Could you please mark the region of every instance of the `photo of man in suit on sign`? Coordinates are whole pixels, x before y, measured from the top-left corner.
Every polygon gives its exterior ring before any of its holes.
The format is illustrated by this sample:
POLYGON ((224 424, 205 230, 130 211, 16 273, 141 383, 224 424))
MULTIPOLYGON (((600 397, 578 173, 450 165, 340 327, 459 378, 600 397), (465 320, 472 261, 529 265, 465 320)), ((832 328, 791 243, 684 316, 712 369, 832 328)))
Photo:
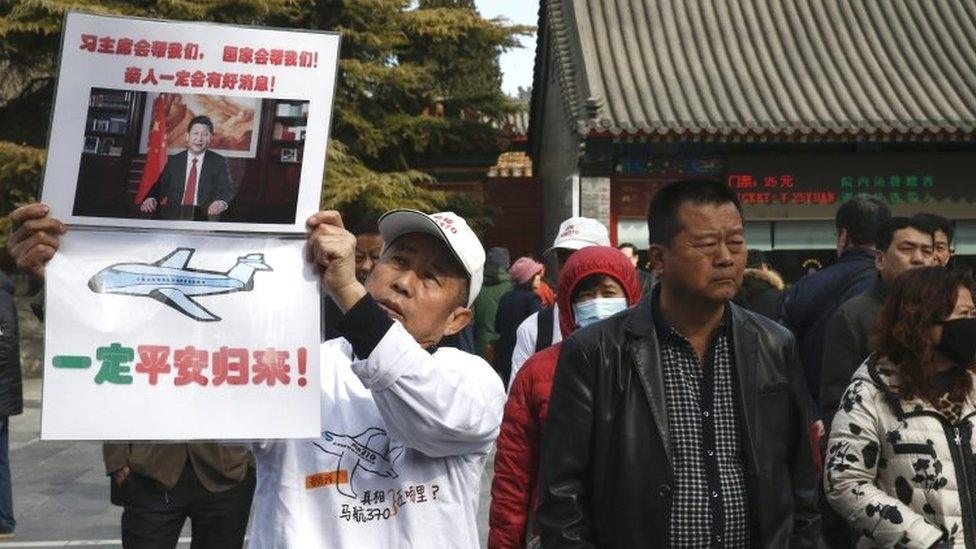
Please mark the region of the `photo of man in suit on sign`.
POLYGON ((230 175, 226 158, 218 153, 208 150, 213 136, 214 124, 208 116, 196 116, 189 121, 187 132, 187 150, 170 156, 162 172, 139 208, 144 214, 154 214, 159 209, 159 216, 164 219, 195 220, 218 220, 231 204, 235 195, 234 185, 230 175))

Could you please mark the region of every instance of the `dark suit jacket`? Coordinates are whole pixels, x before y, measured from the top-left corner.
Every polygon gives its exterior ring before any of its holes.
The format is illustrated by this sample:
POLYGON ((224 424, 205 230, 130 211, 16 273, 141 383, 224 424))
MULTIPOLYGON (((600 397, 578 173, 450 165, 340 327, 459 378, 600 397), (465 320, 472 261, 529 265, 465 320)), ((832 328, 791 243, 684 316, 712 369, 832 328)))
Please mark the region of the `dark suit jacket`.
POLYGON ((819 402, 823 417, 828 420, 827 425, 837 411, 843 394, 851 383, 853 375, 870 354, 869 339, 870 330, 885 300, 887 294, 879 275, 870 289, 851 299, 839 307, 826 325, 819 402))
POLYGON ((187 173, 188 152, 184 151, 170 156, 162 172, 146 197, 155 198, 159 204, 159 216, 165 219, 189 219, 206 220, 208 208, 213 201, 221 200, 230 205, 235 197, 234 186, 230 176, 226 157, 207 149, 204 154, 203 163, 198 175, 197 186, 197 206, 193 208, 182 206, 183 196, 187 173), (167 198, 167 205, 161 205, 163 198, 167 198))
MULTIPOLYGON (((539 525, 543 547, 613 548, 658 547, 667 546, 672 500, 672 449, 660 353, 654 326, 652 294, 630 309, 576 332, 564 343, 559 356, 541 448, 539 525)), ((793 335, 773 321, 730 303, 737 387, 732 395, 741 409, 744 458, 752 526, 752 547, 776 548, 815 547, 819 540, 819 516, 816 497, 817 485, 807 424, 809 401, 793 335)))

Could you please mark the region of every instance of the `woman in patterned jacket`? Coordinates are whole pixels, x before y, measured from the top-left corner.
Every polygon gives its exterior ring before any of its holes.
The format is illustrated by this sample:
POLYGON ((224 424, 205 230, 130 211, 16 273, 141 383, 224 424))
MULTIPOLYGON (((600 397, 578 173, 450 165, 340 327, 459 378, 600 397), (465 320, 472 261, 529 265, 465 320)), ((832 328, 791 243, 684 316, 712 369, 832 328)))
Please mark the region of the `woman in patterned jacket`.
POLYGON ((859 536, 858 547, 976 547, 976 461, 973 431, 976 421, 976 317, 970 281, 938 266, 909 271, 897 279, 876 321, 873 333, 874 352, 854 375, 832 424, 824 480, 827 498, 833 508, 850 523, 859 536))

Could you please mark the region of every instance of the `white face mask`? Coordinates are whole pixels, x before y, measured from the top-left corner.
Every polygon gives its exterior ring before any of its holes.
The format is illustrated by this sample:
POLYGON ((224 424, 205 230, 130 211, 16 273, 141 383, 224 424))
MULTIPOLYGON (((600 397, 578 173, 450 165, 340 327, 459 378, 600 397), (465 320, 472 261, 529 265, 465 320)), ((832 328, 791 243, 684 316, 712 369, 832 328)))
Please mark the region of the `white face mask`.
POLYGON ((611 316, 626 309, 628 307, 626 298, 596 298, 573 305, 574 316, 577 326, 584 327, 611 316))

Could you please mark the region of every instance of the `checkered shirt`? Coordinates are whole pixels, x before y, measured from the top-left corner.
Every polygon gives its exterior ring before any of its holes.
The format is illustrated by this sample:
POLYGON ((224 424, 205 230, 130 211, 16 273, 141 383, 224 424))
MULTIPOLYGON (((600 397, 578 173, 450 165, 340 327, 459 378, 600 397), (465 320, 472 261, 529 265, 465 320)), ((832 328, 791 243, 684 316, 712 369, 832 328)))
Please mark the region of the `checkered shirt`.
POLYGON ((750 534, 747 494, 739 412, 735 397, 736 390, 729 328, 731 320, 728 312, 713 340, 704 363, 700 362, 690 342, 656 315, 673 460, 674 483, 672 493, 669 548, 701 548, 748 547, 750 534))

